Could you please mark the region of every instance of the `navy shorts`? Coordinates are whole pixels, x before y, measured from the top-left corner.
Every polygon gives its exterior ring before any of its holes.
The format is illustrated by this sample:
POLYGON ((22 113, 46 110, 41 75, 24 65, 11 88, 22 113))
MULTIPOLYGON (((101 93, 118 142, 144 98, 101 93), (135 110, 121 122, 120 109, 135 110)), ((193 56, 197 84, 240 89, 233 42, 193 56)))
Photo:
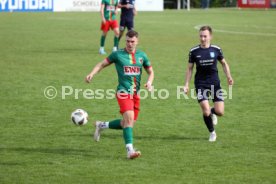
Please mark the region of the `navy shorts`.
POLYGON ((223 92, 221 88, 220 84, 216 85, 196 85, 196 87, 197 99, 199 103, 202 101, 212 99, 213 103, 214 102, 224 101, 223 94, 223 92))
POLYGON ((126 28, 129 30, 133 30, 134 28, 134 23, 133 19, 131 19, 121 18, 120 23, 120 30, 122 31, 126 28))

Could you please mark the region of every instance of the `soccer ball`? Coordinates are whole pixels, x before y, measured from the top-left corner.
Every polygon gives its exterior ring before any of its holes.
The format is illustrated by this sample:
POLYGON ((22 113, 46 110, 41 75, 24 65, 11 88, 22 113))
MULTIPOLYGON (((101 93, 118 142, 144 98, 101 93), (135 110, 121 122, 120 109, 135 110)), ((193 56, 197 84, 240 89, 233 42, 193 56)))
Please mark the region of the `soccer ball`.
POLYGON ((79 126, 87 124, 88 120, 88 113, 82 109, 76 109, 76 110, 72 112, 71 117, 72 121, 75 125, 79 125, 79 126))

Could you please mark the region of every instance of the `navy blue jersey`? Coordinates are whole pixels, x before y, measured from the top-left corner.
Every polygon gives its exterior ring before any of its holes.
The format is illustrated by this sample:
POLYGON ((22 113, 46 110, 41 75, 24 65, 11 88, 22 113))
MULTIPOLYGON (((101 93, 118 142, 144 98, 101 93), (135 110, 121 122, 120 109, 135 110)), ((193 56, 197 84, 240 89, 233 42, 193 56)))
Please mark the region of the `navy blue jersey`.
POLYGON ((219 77, 218 75, 217 62, 222 60, 224 58, 223 55, 221 48, 215 45, 210 45, 210 47, 208 48, 201 48, 200 45, 191 49, 189 55, 189 63, 195 63, 196 65, 195 84, 196 86, 201 85, 209 85, 211 84, 216 85, 220 83, 219 77))
POLYGON ((121 5, 125 5, 130 4, 131 7, 129 9, 125 8, 121 8, 121 20, 122 18, 129 19, 133 19, 134 15, 133 10, 135 4, 135 0, 120 0, 120 2, 119 2, 121 5))

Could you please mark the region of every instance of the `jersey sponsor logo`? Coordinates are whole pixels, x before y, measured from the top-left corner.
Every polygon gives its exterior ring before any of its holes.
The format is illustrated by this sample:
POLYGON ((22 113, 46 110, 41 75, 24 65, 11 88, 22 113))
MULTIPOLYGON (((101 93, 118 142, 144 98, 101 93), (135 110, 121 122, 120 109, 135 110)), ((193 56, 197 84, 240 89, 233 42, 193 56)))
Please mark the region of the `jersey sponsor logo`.
POLYGON ((115 6, 111 5, 107 5, 106 8, 107 11, 115 11, 115 6))
POLYGON ((213 65, 214 61, 214 59, 210 59, 206 60, 199 60, 199 64, 202 66, 206 66, 213 65))
POLYGON ((215 57, 215 53, 214 52, 210 52, 210 57, 214 58, 215 57))
POLYGON ((140 75, 141 71, 140 73, 140 67, 136 66, 124 66, 124 74, 127 75, 140 75))

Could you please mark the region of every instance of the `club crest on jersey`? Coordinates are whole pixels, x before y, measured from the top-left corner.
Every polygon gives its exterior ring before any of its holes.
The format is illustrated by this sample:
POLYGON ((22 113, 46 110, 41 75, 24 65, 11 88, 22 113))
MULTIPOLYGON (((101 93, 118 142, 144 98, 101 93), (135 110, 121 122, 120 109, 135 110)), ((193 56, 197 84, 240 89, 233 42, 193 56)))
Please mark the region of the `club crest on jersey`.
POLYGON ((143 58, 139 58, 139 62, 143 65, 143 58))
POLYGON ((140 67, 136 66, 124 66, 124 74, 127 75, 140 75, 140 67))
POLYGON ((210 55, 213 59, 215 57, 215 53, 214 52, 210 52, 210 55))

